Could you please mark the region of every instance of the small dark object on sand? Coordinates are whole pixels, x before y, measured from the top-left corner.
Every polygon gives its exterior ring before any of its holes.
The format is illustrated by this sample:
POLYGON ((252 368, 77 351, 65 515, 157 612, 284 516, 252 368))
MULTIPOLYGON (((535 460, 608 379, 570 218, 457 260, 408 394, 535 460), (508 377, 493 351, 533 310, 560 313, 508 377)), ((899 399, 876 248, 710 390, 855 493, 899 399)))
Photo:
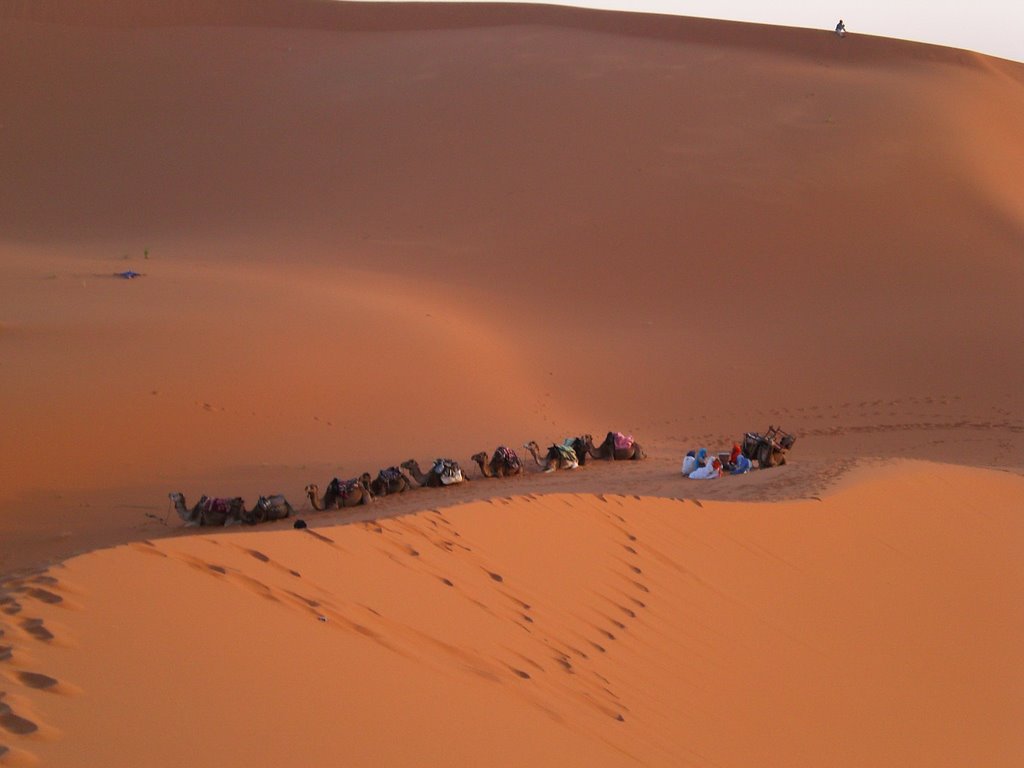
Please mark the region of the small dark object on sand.
POLYGON ((305 521, 301 519, 297 519, 292 526, 296 529, 304 529, 308 527, 305 521))
POLYGON ((143 275, 132 270, 127 270, 127 271, 116 273, 115 276, 120 277, 124 279, 132 279, 143 276, 143 275))

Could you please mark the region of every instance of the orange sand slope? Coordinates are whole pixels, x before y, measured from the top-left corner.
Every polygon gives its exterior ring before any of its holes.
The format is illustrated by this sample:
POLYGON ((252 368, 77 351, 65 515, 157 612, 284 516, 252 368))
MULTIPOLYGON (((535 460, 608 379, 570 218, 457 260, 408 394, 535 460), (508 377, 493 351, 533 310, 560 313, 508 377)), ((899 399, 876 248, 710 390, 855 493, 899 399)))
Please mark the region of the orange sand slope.
POLYGON ((816 31, 538 6, 358 4, 278 0, 184 3, 39 1, 0 4, 0 372, 0 534, 20 538, 0 559, 3 570, 140 535, 157 535, 144 514, 162 516, 167 491, 254 497, 278 491, 300 501, 303 485, 399 462, 553 440, 578 432, 632 431, 672 466, 686 449, 785 421, 806 457, 903 456, 1024 467, 1022 236, 1024 232, 1024 65, 931 46, 816 31), (146 275, 130 282, 112 277, 127 268, 146 275))
POLYGON ((213 535, 137 543, 78 557, 32 581, 8 585, 2 639, 13 648, 0 669, 8 714, 0 718, 0 738, 11 764, 82 765, 352 765, 951 766, 1019 766, 1024 758, 1024 672, 1018 658, 1024 631, 1024 582, 1018 560, 1024 541, 1024 479, 1012 474, 917 462, 859 474, 824 500, 768 504, 693 502, 614 496, 563 494, 498 499, 392 520, 326 529, 213 535))

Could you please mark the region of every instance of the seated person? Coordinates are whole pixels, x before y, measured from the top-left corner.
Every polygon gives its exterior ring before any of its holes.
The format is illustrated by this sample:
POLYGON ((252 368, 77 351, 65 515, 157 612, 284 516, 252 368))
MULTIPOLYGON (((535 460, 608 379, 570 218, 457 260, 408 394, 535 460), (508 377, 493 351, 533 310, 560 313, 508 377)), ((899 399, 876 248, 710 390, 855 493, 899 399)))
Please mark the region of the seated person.
POLYGON ((718 458, 714 458, 711 462, 697 469, 687 476, 691 479, 716 479, 721 477, 722 473, 722 466, 721 462, 718 458))
POLYGON ((707 465, 707 448, 701 448, 697 451, 688 451, 683 461, 681 471, 683 475, 688 476, 694 471, 707 465))

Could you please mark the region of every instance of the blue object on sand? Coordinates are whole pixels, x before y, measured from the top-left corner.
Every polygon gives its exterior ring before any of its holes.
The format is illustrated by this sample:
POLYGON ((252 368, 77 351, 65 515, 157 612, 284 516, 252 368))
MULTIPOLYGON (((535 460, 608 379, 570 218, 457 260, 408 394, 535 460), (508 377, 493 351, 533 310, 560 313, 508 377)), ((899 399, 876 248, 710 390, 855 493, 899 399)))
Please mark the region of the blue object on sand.
POLYGON ((116 276, 126 279, 131 279, 142 276, 141 273, 138 273, 132 270, 128 270, 120 273, 116 273, 116 276))

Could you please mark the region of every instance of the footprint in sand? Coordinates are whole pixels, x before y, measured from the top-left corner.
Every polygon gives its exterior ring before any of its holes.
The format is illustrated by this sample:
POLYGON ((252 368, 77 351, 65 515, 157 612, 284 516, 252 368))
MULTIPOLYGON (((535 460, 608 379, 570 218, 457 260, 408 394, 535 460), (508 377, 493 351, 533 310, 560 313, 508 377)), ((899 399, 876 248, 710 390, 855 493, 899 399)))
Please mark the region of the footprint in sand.
POLYGON ((26 591, 26 595, 41 602, 48 604, 58 604, 63 602, 63 598, 57 594, 41 588, 31 588, 26 591))
POLYGON ((22 608, 19 602, 11 596, 7 595, 2 595, 0 598, 0 611, 8 615, 14 615, 20 612, 22 608))
POLYGON ((34 618, 22 621, 21 626, 24 630, 37 639, 43 641, 49 641, 54 639, 54 635, 45 627, 42 619, 34 618))
POLYGON ((42 690, 46 690, 58 685, 59 681, 56 679, 44 674, 24 671, 21 671, 16 674, 20 682, 30 688, 42 690))
POLYGON ((25 735, 33 733, 38 730, 38 726, 33 722, 14 713, 10 706, 2 701, 2 694, 0 694, 0 726, 6 730, 17 735, 25 735))

